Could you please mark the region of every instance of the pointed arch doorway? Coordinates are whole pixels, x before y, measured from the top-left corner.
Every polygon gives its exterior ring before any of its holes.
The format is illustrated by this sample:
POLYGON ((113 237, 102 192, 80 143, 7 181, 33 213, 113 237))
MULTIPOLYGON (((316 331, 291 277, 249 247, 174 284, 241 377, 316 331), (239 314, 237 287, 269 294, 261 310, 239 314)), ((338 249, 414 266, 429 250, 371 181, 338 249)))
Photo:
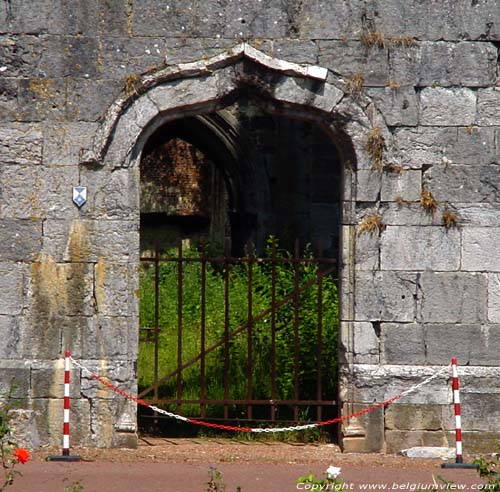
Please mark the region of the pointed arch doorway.
MULTIPOLYGON (((339 281, 341 294, 340 317, 346 328, 353 317, 354 301, 352 288, 354 275, 353 207, 356 198, 355 189, 357 168, 370 169, 371 165, 365 146, 370 131, 375 124, 384 136, 388 131, 368 100, 359 104, 344 93, 342 81, 320 67, 295 65, 268 57, 244 43, 210 60, 160 69, 142 77, 131 93, 126 93, 111 106, 96 135, 93 147, 83 154, 82 163, 94 169, 102 165, 102 173, 108 173, 118 169, 128 172, 130 205, 140 211, 139 166, 149 139, 161 126, 181 118, 219 115, 243 96, 248 97, 260 110, 271 115, 315 124, 325 131, 338 153, 342 179, 340 187, 342 238, 338 243, 342 251, 340 255, 339 281)), ((352 331, 346 329, 339 334, 342 339, 343 364, 347 366, 352 363, 352 331)), ((345 388, 341 388, 344 402, 353 401, 345 388)), ((229 176, 222 173, 224 184, 229 197, 229 176)), ((131 293, 135 292, 139 276, 130 281, 131 293)), ((137 353, 132 347, 128 356, 132 362, 137 353)), ((138 213, 129 219, 139 224, 140 218, 138 213)), ((243 189, 251 181, 243 181, 243 189)))

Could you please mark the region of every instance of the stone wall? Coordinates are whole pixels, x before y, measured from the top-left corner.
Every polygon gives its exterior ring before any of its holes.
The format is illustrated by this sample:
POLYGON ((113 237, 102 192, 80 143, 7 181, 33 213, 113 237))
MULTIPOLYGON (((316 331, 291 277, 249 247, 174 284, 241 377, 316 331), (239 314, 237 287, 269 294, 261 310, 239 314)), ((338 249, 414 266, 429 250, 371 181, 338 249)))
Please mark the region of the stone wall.
MULTIPOLYGON (((275 59, 328 68, 327 83, 303 76, 274 62, 256 84, 268 84, 273 111, 288 106, 299 115, 341 129, 355 155, 345 157, 342 232, 342 411, 346 414, 389 396, 433 373, 454 354, 463 365, 464 446, 489 449, 499 437, 500 262, 495 247, 500 237, 498 167, 500 92, 497 85, 500 14, 496 0, 338 0, 259 1, 51 0, 1 0, 0 5, 0 332, 0 387, 5 391, 14 375, 24 410, 22 424, 32 445, 60 442, 62 355, 66 347, 96 371, 134 392, 138 329, 136 292, 139 243, 138 169, 134 164, 143 134, 155 117, 223 108, 233 80, 243 80, 247 67, 226 76, 227 64, 216 71, 208 64, 184 68, 176 64, 209 59, 244 41, 275 59), (87 185, 90 201, 79 210, 71 202, 71 186, 87 185), (107 144, 99 147, 100 136, 108 130, 104 112, 117 100, 110 113, 120 116, 107 144), (377 160, 367 147, 381 131, 383 157, 377 160), (100 148, 99 159, 81 159, 82 150, 100 148), (161 79, 140 75, 146 71, 163 74, 161 79), (203 105, 195 101, 204 86, 203 105), (368 232, 369 220, 379 226, 368 232), (167 82, 176 75, 180 83, 167 82)), ((342 442, 346 450, 393 451, 415 444, 452 444, 450 390, 445 376, 416 394, 342 426, 342 442)), ((83 374, 75 375, 73 442, 100 446, 133 445, 135 408, 101 389, 83 374)))

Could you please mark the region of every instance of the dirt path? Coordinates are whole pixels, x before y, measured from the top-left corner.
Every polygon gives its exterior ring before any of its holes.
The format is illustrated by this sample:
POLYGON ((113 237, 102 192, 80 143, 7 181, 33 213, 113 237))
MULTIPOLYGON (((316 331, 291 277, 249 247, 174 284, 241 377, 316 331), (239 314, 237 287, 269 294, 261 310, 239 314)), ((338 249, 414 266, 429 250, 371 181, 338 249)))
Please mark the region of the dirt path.
MULTIPOLYGON (((330 444, 308 445, 205 439, 149 439, 142 442, 137 450, 76 449, 72 453, 81 455, 82 461, 75 463, 46 462, 45 458, 51 454, 59 454, 61 450, 47 449, 34 453, 33 460, 20 468, 23 473, 8 490, 12 492, 63 492, 78 481, 84 487, 81 492, 206 492, 210 466, 215 467, 222 473, 226 487, 226 492, 235 492, 239 486, 242 492, 289 492, 299 490, 308 490, 305 485, 297 486, 297 477, 313 473, 320 478, 329 465, 341 467, 345 490, 398 490, 414 491, 432 486, 434 477, 438 475, 452 481, 462 490, 478 490, 477 486, 481 481, 474 470, 458 470, 442 469, 440 460, 414 460, 398 456, 374 454, 342 454, 336 446, 330 444)), ((441 490, 456 490, 442 482, 438 482, 441 490)))

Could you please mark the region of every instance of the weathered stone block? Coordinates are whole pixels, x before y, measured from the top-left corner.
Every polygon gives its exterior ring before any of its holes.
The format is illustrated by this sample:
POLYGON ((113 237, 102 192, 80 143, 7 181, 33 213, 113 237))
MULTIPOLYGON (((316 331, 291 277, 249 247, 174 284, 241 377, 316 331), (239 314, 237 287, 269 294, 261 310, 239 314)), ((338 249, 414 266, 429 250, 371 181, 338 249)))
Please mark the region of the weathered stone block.
POLYGON ((353 322, 354 354, 354 361, 358 363, 370 363, 368 364, 378 363, 379 359, 379 338, 377 332, 378 328, 369 322, 353 322))
POLYGON ((131 304, 137 301, 131 292, 130 283, 134 274, 129 264, 114 264, 101 260, 96 264, 95 271, 95 294, 98 313, 102 316, 130 316, 134 311, 131 304))
POLYGON ((438 207, 438 211, 434 214, 430 213, 422 207, 420 203, 389 203, 381 204, 382 223, 387 226, 442 226, 442 207, 438 207))
POLYGON ((402 87, 395 89, 388 87, 382 88, 370 88, 366 89, 366 93, 381 112, 388 126, 416 126, 418 123, 418 102, 415 90, 411 87, 402 87))
POLYGON ((19 119, 22 121, 27 121, 64 120, 66 108, 66 80, 61 78, 57 79, 41 77, 35 78, 21 79, 19 83, 19 119))
POLYGON ((476 102, 477 96, 475 92, 466 88, 429 88, 423 89, 420 93, 420 106, 419 121, 421 125, 428 126, 466 126, 474 123, 476 115, 476 102))
POLYGON ((498 218, 500 215, 500 203, 465 203, 456 205, 456 211, 460 218, 460 223, 467 224, 476 227, 496 227, 498 224, 498 218))
POLYGON ((386 442, 386 453, 397 453, 403 449, 406 449, 412 447, 429 446, 434 447, 449 447, 453 445, 453 438, 443 431, 409 430, 386 430, 385 434, 386 442))
POLYGON ((42 226, 41 221, 33 220, 0 219, 0 261, 27 261, 34 260, 41 249, 42 226))
POLYGON ((96 121, 103 116, 115 98, 117 98, 124 85, 124 83, 109 79, 101 80, 73 79, 68 79, 68 89, 67 118, 71 121, 82 121, 91 122, 96 121))
POLYGON ((383 323, 380 328, 381 334, 380 345, 381 343, 381 363, 386 364, 412 364, 416 365, 425 363, 426 358, 425 354, 424 333, 424 329, 422 325, 413 323, 405 324, 397 324, 383 323))
POLYGON ((14 36, 0 35, 0 66, 2 70, 0 73, 0 77, 31 77, 40 75, 38 67, 42 52, 42 39, 37 36, 14 36))
POLYGON ((128 24, 130 12, 130 3, 126 0, 108 0, 100 3, 101 12, 100 13, 100 21, 99 26, 101 35, 108 36, 118 36, 127 34, 129 25, 128 24))
POLYGON ((365 86, 381 87, 385 87, 389 78, 389 72, 387 50, 375 47, 372 49, 366 48, 358 41, 336 41, 320 40, 318 43, 319 49, 318 64, 341 74, 346 78, 357 74, 363 75, 365 86))
POLYGON ((477 124, 483 126, 487 126, 491 125, 496 126, 500 125, 500 90, 497 86, 493 88, 478 89, 477 110, 477 124))
POLYGON ((0 314, 0 338, 3 342, 0 346, 0 359, 18 359, 21 355, 21 334, 18 325, 17 317, 0 314))
POLYGON ((58 36, 49 36, 44 38, 44 49, 40 63, 40 70, 43 75, 50 78, 75 77, 82 77, 86 78, 95 77, 98 72, 98 41, 96 37, 78 36, 58 36))
POLYGON ((442 162, 443 158, 447 156, 451 148, 456 145, 457 133, 457 129, 453 128, 431 128, 419 127, 410 129, 399 129, 395 131, 393 141, 394 153, 397 160, 400 164, 414 168, 420 168, 424 165, 442 162))
POLYGON ((466 271, 479 271, 500 272, 500 257, 496 254, 498 242, 500 241, 500 228, 496 227, 468 227, 463 229, 462 250, 462 269, 466 271))
POLYGON ((487 432, 496 429, 496 425, 500 420, 500 407, 498 404, 498 395, 494 394, 474 393, 461 393, 461 402, 463 429, 465 431, 478 431, 487 432))
POLYGON ((0 298, 0 315, 16 315, 22 312, 24 305, 23 299, 24 289, 24 273, 23 269, 19 264, 5 263, 0 263, 0 291, 2 294, 0 298))
POLYGON ((379 269, 380 242, 380 238, 378 234, 357 234, 355 240, 355 266, 356 270, 367 270, 371 271, 379 269))
POLYGON ((500 201, 500 190, 498 186, 498 181, 500 174, 500 167, 491 165, 477 166, 450 165, 445 167, 435 166, 427 170, 424 174, 424 181, 427 181, 434 196, 438 201, 456 203, 466 203, 486 201, 491 203, 500 201))
POLYGON ((357 181, 356 186, 356 200, 364 202, 375 202, 380 199, 382 177, 382 173, 380 171, 373 169, 360 169, 356 174, 357 181))
POLYGON ((315 42, 307 39, 277 39, 272 42, 270 50, 266 50, 265 46, 261 46, 260 43, 249 43, 257 48, 276 58, 296 63, 312 64, 311 63, 316 64, 319 51, 318 46, 315 42))
POLYGON ((457 357, 461 364, 481 365, 483 366, 494 365, 498 363, 498 348, 500 341, 500 325, 469 325, 461 324, 457 325, 443 324, 436 325, 428 324, 426 329, 425 342, 427 350, 427 361, 431 364, 446 364, 453 356, 457 357))
POLYGON ((23 399, 29 397, 30 387, 30 368, 25 364, 23 360, 0 360, 0 373, 2 376, 0 379, 0 396, 9 395, 13 398, 18 399, 23 399))
MULTIPOLYGON (((64 396, 64 358, 60 357, 57 361, 34 361, 31 365, 31 394, 32 398, 58 398, 62 399, 64 396)), ((70 394, 71 399, 80 397, 80 371, 77 367, 71 366, 70 377, 71 377, 70 394)))
MULTIPOLYGON (((344 436, 343 443, 343 452, 382 452, 384 444, 384 410, 380 408, 353 419, 355 422, 349 421, 343 424, 342 432, 344 436), (358 430, 350 430, 349 427, 351 424, 351 429, 353 423, 358 430), (351 433, 363 433, 362 437, 351 433)), ((343 414, 350 414, 365 409, 367 405, 357 404, 343 404, 343 414)))
POLYGON ((461 235, 459 230, 440 227, 421 227, 387 226, 381 237, 381 270, 417 270, 454 271, 459 269, 460 262, 461 235))
POLYGON ((423 272, 419 278, 419 286, 418 319, 428 323, 440 322, 445 323, 472 323, 485 321, 487 316, 486 310, 487 290, 487 276, 482 274, 465 273, 423 272))
POLYGON ((400 172, 385 172, 382 177, 381 198, 382 201, 394 201, 400 199, 407 201, 419 201, 421 194, 421 172, 418 170, 412 170, 404 169, 400 172))
POLYGON ((46 220, 44 227, 44 252, 49 255, 57 261, 88 262, 96 263, 102 256, 111 262, 128 262, 137 259, 139 248, 139 226, 138 221, 112 220, 105 221, 89 220, 78 218, 72 221, 54 220, 46 220), (109 248, 112 243, 113 247, 109 248))
POLYGON ((361 321, 365 320, 374 321, 413 321, 415 314, 415 298, 417 286, 416 282, 417 278, 415 274, 403 272, 357 272, 355 287, 355 319, 361 321))
POLYGON ((42 155, 42 133, 38 125, 20 124, 13 124, 9 125, 3 125, 0 131, 0 162, 7 164, 14 164, 35 165, 41 163, 42 155))
POLYGON ((492 323, 500 323, 500 274, 490 273, 488 276, 488 320, 492 323))
POLYGON ((443 424, 442 413, 444 407, 449 407, 449 405, 414 405, 395 403, 387 408, 385 414, 385 424, 386 430, 420 430, 433 431, 447 429, 443 424))
POLYGON ((18 104, 17 100, 18 96, 18 79, 4 79, 0 79, 0 121, 13 121, 17 119, 18 104))

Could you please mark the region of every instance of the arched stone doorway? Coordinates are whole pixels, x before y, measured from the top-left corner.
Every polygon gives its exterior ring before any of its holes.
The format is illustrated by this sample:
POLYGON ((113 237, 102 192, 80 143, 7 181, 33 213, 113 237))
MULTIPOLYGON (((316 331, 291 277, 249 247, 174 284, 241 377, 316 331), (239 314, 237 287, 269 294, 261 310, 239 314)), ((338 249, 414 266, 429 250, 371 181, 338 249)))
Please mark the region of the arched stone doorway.
MULTIPOLYGON (((315 123, 322 127, 335 143, 342 166, 343 180, 342 197, 340 285, 341 293, 341 360, 347 372, 352 362, 353 347, 350 323, 353 319, 354 253, 354 202, 356 198, 356 180, 360 170, 369 175, 373 162, 366 146, 371 130, 376 127, 385 140, 389 140, 388 131, 373 106, 364 98, 350 97, 343 81, 320 67, 300 66, 269 58, 247 45, 241 45, 218 57, 206 61, 162 69, 147 75, 112 106, 99 130, 92 148, 82 156, 82 161, 93 174, 89 181, 100 179, 104 174, 116 172, 122 176, 127 191, 132 220, 139 227, 139 194, 138 165, 147 142, 154 133, 168 122, 191 116, 198 118, 221 111, 235 102, 243 92, 248 95, 266 112, 315 123)), ((341 399, 344 404, 343 411, 349 411, 350 391, 348 384, 341 388, 341 399)), ((133 293, 137 286, 137 278, 132 278, 127 287, 133 293)), ((137 353, 132 346, 128 356, 132 362, 137 353)), ((132 321, 131 328, 137 329, 137 321, 132 321)))

